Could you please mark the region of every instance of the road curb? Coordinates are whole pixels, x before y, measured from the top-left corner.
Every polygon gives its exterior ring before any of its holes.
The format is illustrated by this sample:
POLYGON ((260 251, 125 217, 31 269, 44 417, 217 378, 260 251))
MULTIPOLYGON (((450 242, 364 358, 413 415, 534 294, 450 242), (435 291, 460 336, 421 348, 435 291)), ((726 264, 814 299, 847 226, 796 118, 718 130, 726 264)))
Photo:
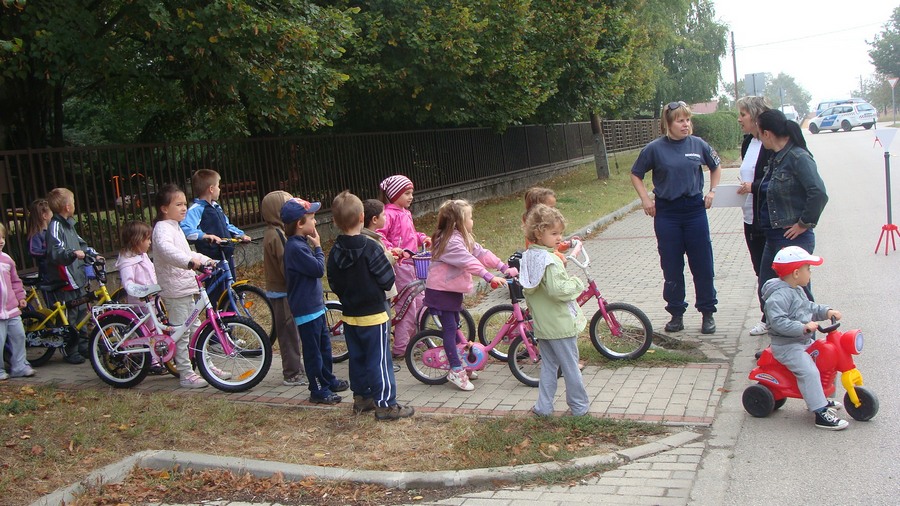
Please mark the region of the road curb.
POLYGON ((91 473, 83 480, 64 488, 59 489, 33 502, 30 506, 57 506, 74 500, 75 496, 89 486, 106 483, 118 483, 124 480, 135 467, 161 470, 176 467, 198 471, 226 468, 240 474, 247 473, 262 479, 281 472, 287 481, 297 481, 310 477, 326 480, 349 481, 402 489, 427 488, 475 485, 500 482, 514 482, 540 475, 566 470, 590 468, 602 465, 622 464, 681 446, 703 437, 699 432, 683 431, 657 441, 632 448, 604 454, 579 458, 568 461, 454 471, 410 472, 370 471, 284 463, 270 461, 165 450, 151 450, 139 452, 91 473))

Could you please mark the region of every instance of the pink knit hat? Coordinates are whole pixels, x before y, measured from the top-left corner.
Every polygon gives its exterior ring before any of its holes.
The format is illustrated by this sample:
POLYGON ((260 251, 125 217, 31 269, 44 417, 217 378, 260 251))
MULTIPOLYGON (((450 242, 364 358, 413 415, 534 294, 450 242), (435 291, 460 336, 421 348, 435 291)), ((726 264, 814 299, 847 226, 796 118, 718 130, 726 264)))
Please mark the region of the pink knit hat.
POLYGON ((385 179, 380 183, 380 187, 388 198, 391 203, 393 203, 406 191, 414 187, 412 181, 404 175, 394 175, 385 179))

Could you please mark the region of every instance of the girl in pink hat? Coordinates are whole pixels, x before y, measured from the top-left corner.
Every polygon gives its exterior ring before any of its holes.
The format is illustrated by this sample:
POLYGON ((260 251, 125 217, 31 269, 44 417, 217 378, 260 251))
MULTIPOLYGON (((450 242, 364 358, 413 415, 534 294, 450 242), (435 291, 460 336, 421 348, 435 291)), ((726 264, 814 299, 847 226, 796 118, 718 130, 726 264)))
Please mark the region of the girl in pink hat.
MULTIPOLYGON (((384 214, 385 219, 383 228, 376 231, 382 235, 386 247, 398 257, 403 250, 418 251, 421 246, 431 247, 431 240, 426 234, 416 231, 411 213, 409 209, 413 201, 413 182, 404 175, 393 175, 383 180, 379 185, 382 191, 381 199, 385 204, 384 214)), ((402 320, 395 325, 392 354, 395 359, 404 357, 409 340, 417 331, 416 318, 422 305, 421 293, 413 302, 402 320)), ((410 263, 398 262, 394 265, 396 285, 398 292, 417 279, 414 266, 410 263)))

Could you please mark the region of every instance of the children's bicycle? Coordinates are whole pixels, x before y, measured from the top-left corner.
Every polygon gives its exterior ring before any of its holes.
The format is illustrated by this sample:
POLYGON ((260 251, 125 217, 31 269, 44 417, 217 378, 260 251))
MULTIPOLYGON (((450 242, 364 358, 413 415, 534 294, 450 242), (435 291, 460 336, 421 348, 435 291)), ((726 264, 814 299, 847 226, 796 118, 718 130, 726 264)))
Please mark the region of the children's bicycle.
MULTIPOLYGON (((340 362, 349 358, 344 335, 342 315, 342 306, 339 300, 327 300, 326 292, 326 322, 331 334, 333 362, 340 362)), ((391 329, 406 316, 414 300, 425 290, 425 277, 427 270, 427 265, 422 273, 417 273, 420 277, 402 289, 392 301, 393 316, 391 320, 391 329)), ((434 329, 439 331, 442 327, 438 318, 428 312, 426 307, 421 307, 417 316, 418 330, 434 329)), ((469 339, 473 339, 475 335, 475 320, 468 311, 463 309, 460 314, 460 328, 469 339)), ((412 262, 412 258, 404 260, 412 262)))
MULTIPOLYGON (((624 303, 608 303, 601 293, 595 281, 589 274, 590 259, 581 241, 573 240, 572 255, 566 257, 583 270, 588 286, 575 300, 582 307, 591 299, 596 299, 599 307, 590 321, 589 333, 592 344, 603 356, 613 360, 635 359, 643 355, 651 345, 653 336, 652 325, 645 313, 635 306, 624 303)), ((509 329, 515 320, 510 304, 501 304, 488 309, 479 322, 478 337, 481 344, 488 344, 488 338, 509 329)), ((507 360, 512 341, 517 336, 509 335, 491 351, 491 355, 499 360, 507 360)), ((527 308, 522 310, 526 319, 530 318, 527 308)))
MULTIPOLYGON (((96 281, 98 287, 79 298, 65 303, 57 301, 50 307, 34 311, 25 309, 22 313, 22 319, 26 334, 26 358, 34 368, 42 366, 50 360, 58 348, 64 353, 66 344, 78 339, 78 335, 83 329, 87 330, 93 322, 89 313, 72 327, 68 319, 66 309, 86 304, 104 304, 112 300, 107 288, 105 262, 87 254, 84 259, 86 272, 90 281, 96 281)), ((53 292, 59 290, 65 285, 64 281, 48 284, 40 284, 36 287, 45 292, 53 292)))
POLYGON ((134 296, 142 298, 143 304, 109 304, 93 308, 92 315, 98 327, 91 338, 89 355, 93 369, 104 382, 116 388, 128 388, 139 384, 150 371, 152 363, 171 363, 176 350, 176 341, 191 329, 192 325, 205 311, 206 319, 190 337, 189 352, 192 364, 209 384, 225 392, 241 392, 256 386, 267 374, 271 365, 273 352, 264 330, 252 320, 227 312, 221 312, 213 308, 206 291, 202 289, 203 281, 225 267, 207 266, 196 277, 201 293, 184 325, 165 324, 161 321, 151 297, 161 292, 158 285, 129 288, 134 296))

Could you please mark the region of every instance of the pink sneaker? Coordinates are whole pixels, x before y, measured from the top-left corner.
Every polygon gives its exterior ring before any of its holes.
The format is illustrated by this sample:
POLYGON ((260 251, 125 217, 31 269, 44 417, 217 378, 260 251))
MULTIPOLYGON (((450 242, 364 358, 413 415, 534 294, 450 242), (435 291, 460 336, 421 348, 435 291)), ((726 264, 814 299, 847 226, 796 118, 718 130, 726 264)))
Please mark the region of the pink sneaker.
POLYGON ((451 370, 448 374, 447 378, 449 382, 453 384, 463 391, 470 391, 474 390, 474 386, 469 381, 466 371, 464 370, 457 371, 451 370))

